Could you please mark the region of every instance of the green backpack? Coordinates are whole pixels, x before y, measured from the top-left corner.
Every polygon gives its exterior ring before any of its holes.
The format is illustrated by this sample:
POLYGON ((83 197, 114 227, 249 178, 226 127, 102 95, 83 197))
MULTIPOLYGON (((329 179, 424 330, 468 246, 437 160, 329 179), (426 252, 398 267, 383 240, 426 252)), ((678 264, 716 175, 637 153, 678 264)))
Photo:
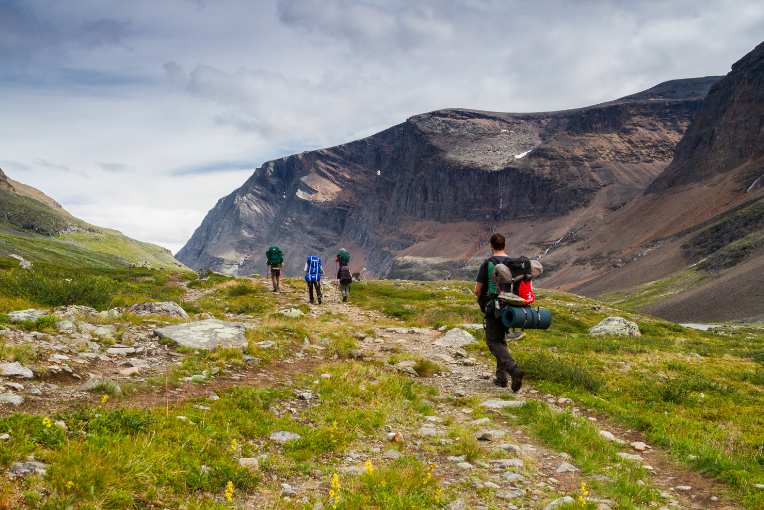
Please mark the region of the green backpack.
POLYGON ((337 261, 341 264, 348 264, 350 260, 350 255, 348 251, 344 249, 341 249, 337 254, 337 261))
POLYGON ((283 264, 283 254, 281 250, 276 246, 272 246, 266 251, 267 264, 270 265, 283 264))

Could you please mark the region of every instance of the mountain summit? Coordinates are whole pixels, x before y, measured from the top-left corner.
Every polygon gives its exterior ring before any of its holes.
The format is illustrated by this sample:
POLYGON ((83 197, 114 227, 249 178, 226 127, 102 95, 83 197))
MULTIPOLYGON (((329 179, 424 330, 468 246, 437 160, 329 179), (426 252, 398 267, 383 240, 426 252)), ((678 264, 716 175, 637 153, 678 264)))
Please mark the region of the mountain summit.
POLYGON ((465 276, 472 259, 484 255, 487 236, 498 227, 524 241, 512 248, 538 252, 546 244, 614 210, 641 194, 671 161, 675 147, 717 77, 670 81, 638 94, 591 107, 548 113, 499 113, 450 108, 412 117, 407 121, 368 138, 330 148, 312 151, 271 161, 256 170, 243 186, 217 203, 176 258, 190 267, 213 269, 239 275, 264 271, 264 251, 275 243, 285 252, 287 274, 299 272, 306 254, 318 254, 330 260, 341 245, 353 251, 352 269, 367 276, 437 279, 455 275, 465 276))

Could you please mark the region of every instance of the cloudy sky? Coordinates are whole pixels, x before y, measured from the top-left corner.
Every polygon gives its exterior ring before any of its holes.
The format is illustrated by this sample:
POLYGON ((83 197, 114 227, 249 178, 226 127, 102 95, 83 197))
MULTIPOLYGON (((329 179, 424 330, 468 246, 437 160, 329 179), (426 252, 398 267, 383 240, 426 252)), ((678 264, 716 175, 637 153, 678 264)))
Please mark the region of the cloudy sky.
POLYGON ((585 106, 627 95, 671 79, 723 74, 764 38, 764 3, 759 0, 533 0, 65 0, 0 0, 0 166, 10 178, 37 187, 83 220, 179 251, 216 201, 241 185, 253 170, 269 159, 361 138, 401 122, 412 115, 448 106, 498 111, 546 111, 585 106))

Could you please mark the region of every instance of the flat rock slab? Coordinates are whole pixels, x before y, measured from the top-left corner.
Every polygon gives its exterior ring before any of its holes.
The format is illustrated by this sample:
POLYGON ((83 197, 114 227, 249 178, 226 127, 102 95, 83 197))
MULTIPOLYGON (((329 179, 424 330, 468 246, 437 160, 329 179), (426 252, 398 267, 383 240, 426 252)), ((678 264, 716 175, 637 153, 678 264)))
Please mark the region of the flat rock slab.
POLYGON ((80 319, 89 319, 99 314, 96 309, 87 306, 77 305, 69 305, 55 308, 54 311, 54 315, 60 319, 72 321, 80 319))
POLYGON ((305 316, 305 315, 301 310, 294 308, 288 308, 290 309, 278 311, 278 313, 291 318, 300 318, 305 316))
POLYGON ((450 330, 434 342, 435 345, 443 347, 460 347, 471 344, 476 344, 478 343, 474 336, 466 331, 459 328, 455 328, 450 330))
POLYGON ((18 362, 14 362, 12 363, 0 363, 0 375, 11 377, 33 378, 34 376, 33 371, 23 366, 18 362))
POLYGON ((549 503, 543 510, 552 510, 561 506, 575 503, 575 501, 572 497, 568 496, 564 496, 564 497, 556 499, 549 503))
POLYGON ((488 409, 499 410, 507 408, 517 408, 523 406, 525 403, 525 401, 519 400, 509 401, 511 400, 488 400, 479 404, 480 406, 488 409))
POLYGON ((616 335, 623 336, 640 337, 641 335, 637 324, 620 317, 608 317, 588 330, 589 333, 593 335, 616 335))
POLYGON ((173 302, 147 302, 131 305, 125 310, 129 313, 136 316, 162 316, 186 320, 190 320, 186 312, 182 309, 178 303, 173 302))
POLYGON ((242 348, 247 346, 246 329, 244 323, 222 321, 217 319, 209 319, 200 321, 154 329, 154 334, 160 338, 165 338, 185 347, 210 350, 218 346, 242 348))
POLYGON ((30 309, 26 310, 9 312, 7 315, 8 320, 15 323, 19 322, 30 321, 35 321, 41 318, 49 315, 48 310, 30 309))
POLYGON ((23 397, 12 393, 2 393, 0 396, 0 402, 6 402, 11 404, 15 406, 18 406, 23 403, 23 397))

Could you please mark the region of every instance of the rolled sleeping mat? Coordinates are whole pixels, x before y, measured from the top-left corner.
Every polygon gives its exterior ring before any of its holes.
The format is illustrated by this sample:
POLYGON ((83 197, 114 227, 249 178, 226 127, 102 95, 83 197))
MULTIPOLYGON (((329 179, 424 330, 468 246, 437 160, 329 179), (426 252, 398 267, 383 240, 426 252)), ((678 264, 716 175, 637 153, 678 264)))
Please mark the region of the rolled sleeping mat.
POLYGON ((509 328, 536 329, 546 329, 551 325, 552 319, 552 315, 548 310, 542 309, 536 309, 528 307, 507 307, 502 312, 502 321, 505 326, 509 328))

